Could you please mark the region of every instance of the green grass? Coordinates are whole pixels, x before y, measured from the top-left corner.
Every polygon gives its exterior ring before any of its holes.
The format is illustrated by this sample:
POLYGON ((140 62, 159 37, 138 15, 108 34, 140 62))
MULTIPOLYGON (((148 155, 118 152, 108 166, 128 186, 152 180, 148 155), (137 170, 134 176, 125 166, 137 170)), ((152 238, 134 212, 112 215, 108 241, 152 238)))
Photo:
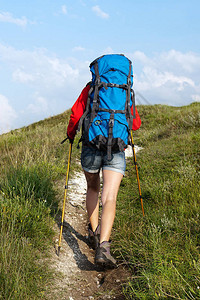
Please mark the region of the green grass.
POLYGON ((65 136, 66 125, 69 112, 64 114, 39 122, 28 127, 22 128, 0 136, 1 173, 0 180, 0 221, 1 225, 0 234, 0 299, 46 299, 51 293, 48 291, 53 290, 53 279, 52 272, 47 263, 49 252, 53 247, 54 229, 54 218, 59 209, 58 195, 58 191, 56 183, 63 179, 66 169, 68 145, 61 147, 60 143, 65 136))
MULTIPOLYGON (((42 259, 43 255, 37 253, 41 247, 37 249, 38 243, 34 243, 34 237, 30 238, 25 237, 26 234, 20 235, 20 231, 24 225, 18 223, 22 221, 16 221, 17 216, 13 214, 16 210, 9 216, 11 217, 8 221, 6 214, 8 212, 4 210, 3 215, 1 211, 0 250, 1 248, 0 255, 0 299, 43 299, 47 288, 47 283, 53 278, 45 263, 39 263, 39 259, 42 259)), ((35 225, 39 222, 32 221, 35 225)))
POLYGON ((135 172, 132 160, 128 163, 126 176, 123 181, 120 191, 118 202, 117 217, 115 223, 115 231, 114 240, 117 258, 127 261, 132 271, 132 278, 124 288, 124 292, 128 299, 200 299, 200 229, 199 225, 200 211, 200 192, 199 188, 200 176, 200 121, 199 104, 193 104, 187 107, 177 108, 159 106, 151 107, 146 106, 138 108, 143 121, 143 127, 135 135, 136 143, 144 148, 136 155, 139 166, 139 172, 145 212, 145 217, 142 216, 135 172))
MULTIPOLYGON (((199 224, 200 206, 199 178, 200 172, 200 103, 195 103, 184 107, 172 107, 159 105, 151 106, 138 106, 138 110, 142 120, 142 126, 134 135, 135 144, 143 148, 137 155, 137 159, 145 213, 143 218, 139 197, 135 170, 131 158, 127 163, 127 170, 120 189, 117 204, 117 212, 112 239, 115 256, 129 267, 132 275, 123 289, 126 299, 200 299, 200 228, 199 224)), ((55 216, 62 204, 63 195, 69 147, 69 143, 59 144, 64 139, 70 111, 61 114, 0 136, 0 166, 1 170, 0 183, 0 299, 48 299, 54 287, 52 273, 48 265, 49 252, 53 247, 55 216), (62 192, 59 186, 63 186, 62 192)), ((76 147, 79 137, 77 135, 73 148, 70 174, 79 169, 80 150, 76 147)))
POLYGON ((51 182, 43 165, 42 174, 35 169, 30 169, 21 167, 16 169, 10 169, 1 184, 0 205, 0 225, 1 223, 0 238, 0 299, 39 299, 43 298, 47 283, 51 277, 51 273, 48 269, 45 263, 38 262, 44 258, 53 236, 53 220, 51 217, 53 200, 55 198, 53 189, 49 183, 51 182), (44 171, 46 175, 44 178, 44 171))

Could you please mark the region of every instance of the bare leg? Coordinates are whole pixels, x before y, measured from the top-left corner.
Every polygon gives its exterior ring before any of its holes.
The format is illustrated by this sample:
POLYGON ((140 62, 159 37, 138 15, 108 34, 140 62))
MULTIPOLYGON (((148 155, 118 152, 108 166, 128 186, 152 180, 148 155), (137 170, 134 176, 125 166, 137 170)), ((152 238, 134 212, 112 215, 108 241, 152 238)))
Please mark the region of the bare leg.
POLYGON ((95 231, 98 225, 99 209, 99 199, 98 199, 100 188, 100 179, 99 172, 97 173, 91 173, 84 171, 87 183, 87 187, 86 204, 87 211, 89 220, 93 231, 95 231))
POLYGON ((102 199, 101 197, 102 203, 102 209, 101 224, 100 243, 104 241, 109 241, 110 236, 115 216, 116 205, 116 201, 119 188, 123 175, 120 173, 114 171, 108 170, 103 170, 103 182, 102 199))

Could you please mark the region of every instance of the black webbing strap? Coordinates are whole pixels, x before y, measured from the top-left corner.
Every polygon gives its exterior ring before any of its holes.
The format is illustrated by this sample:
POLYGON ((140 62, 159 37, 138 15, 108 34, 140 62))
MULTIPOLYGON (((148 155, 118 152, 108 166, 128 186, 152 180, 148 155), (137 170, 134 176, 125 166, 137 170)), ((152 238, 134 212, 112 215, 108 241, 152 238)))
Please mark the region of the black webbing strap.
POLYGON ((113 113, 121 113, 125 114, 126 112, 126 110, 117 110, 113 109, 99 108, 98 111, 106 112, 113 113))
POLYGON ((106 88, 107 87, 114 87, 121 88, 127 90, 128 88, 128 84, 122 84, 108 83, 104 83, 104 82, 100 84, 106 88))
POLYGON ((109 126, 108 137, 107 152, 107 156, 108 160, 111 160, 112 158, 112 154, 111 156, 112 150, 112 140, 113 134, 114 118, 114 113, 111 113, 109 121, 109 126))
POLYGON ((103 55, 97 58, 92 62, 91 61, 90 68, 96 63, 97 63, 98 60, 105 56, 106 55, 103 55))
MULTIPOLYGON (((99 79, 100 80, 99 70, 98 65, 98 61, 96 61, 94 65, 95 75, 96 75, 96 79, 99 79)), ((95 81, 95 83, 96 83, 96 82, 95 81)))
POLYGON ((129 119, 129 129, 133 128, 132 127, 132 122, 133 118, 132 118, 130 105, 131 91, 131 69, 132 71, 131 65, 132 67, 131 61, 129 61, 129 73, 127 78, 127 82, 128 88, 126 91, 126 116, 128 121, 129 119))
POLYGON ((133 90, 131 90, 131 97, 133 105, 133 119, 137 118, 136 117, 135 106, 135 94, 133 90))
POLYGON ((94 119, 98 110, 99 102, 99 87, 101 84, 101 79, 99 74, 98 61, 96 61, 94 65, 95 74, 96 76, 95 85, 93 101, 92 104, 93 102, 91 114, 90 122, 91 124, 94 119))
POLYGON ((86 108, 85 112, 84 112, 79 121, 78 129, 76 130, 80 131, 81 127, 82 127, 83 121, 89 112, 90 110, 90 96, 93 90, 93 87, 91 87, 88 93, 88 97, 87 101, 86 108))

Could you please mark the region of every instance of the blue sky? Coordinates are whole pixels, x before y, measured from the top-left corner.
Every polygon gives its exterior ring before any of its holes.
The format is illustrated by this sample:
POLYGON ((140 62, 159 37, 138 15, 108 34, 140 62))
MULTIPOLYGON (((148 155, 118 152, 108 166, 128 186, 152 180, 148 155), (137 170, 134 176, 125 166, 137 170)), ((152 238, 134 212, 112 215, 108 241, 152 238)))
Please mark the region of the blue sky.
POLYGON ((200 101, 200 22, 199 18, 200 6, 200 1, 196 0, 105 0, 41 0, 30 1, 20 0, 16 1, 12 0, 6 1, 0 1, 0 134, 8 131, 60 113, 70 108, 82 89, 90 78, 89 63, 100 55, 108 53, 123 53, 132 60, 134 71, 134 87, 136 94, 136 104, 153 104, 157 103, 177 106, 186 105, 195 101, 200 101))

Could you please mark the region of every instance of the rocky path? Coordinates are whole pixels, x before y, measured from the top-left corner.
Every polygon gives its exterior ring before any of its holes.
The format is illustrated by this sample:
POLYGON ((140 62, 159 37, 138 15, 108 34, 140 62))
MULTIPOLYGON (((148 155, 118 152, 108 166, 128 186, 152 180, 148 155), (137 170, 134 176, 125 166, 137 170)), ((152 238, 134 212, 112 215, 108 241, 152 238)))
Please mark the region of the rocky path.
MULTIPOLYGON (((122 265, 117 267, 116 269, 103 271, 97 269, 94 263, 94 251, 88 247, 87 240, 87 215, 85 206, 86 184, 85 177, 83 172, 77 173, 76 172, 73 177, 69 179, 68 191, 65 215, 65 221, 63 229, 63 235, 61 247, 60 256, 58 257, 55 250, 52 257, 52 267, 62 275, 58 278, 56 284, 57 287, 53 294, 52 299, 67 299, 71 300, 92 299, 126 299, 122 294, 122 284, 128 280, 129 273, 125 266, 122 265)), ((132 155, 129 148, 128 151, 126 149, 126 156, 132 155)), ((58 239, 56 240, 55 249, 57 248, 58 239)), ((59 237, 59 229, 56 227, 57 233, 59 237)))

